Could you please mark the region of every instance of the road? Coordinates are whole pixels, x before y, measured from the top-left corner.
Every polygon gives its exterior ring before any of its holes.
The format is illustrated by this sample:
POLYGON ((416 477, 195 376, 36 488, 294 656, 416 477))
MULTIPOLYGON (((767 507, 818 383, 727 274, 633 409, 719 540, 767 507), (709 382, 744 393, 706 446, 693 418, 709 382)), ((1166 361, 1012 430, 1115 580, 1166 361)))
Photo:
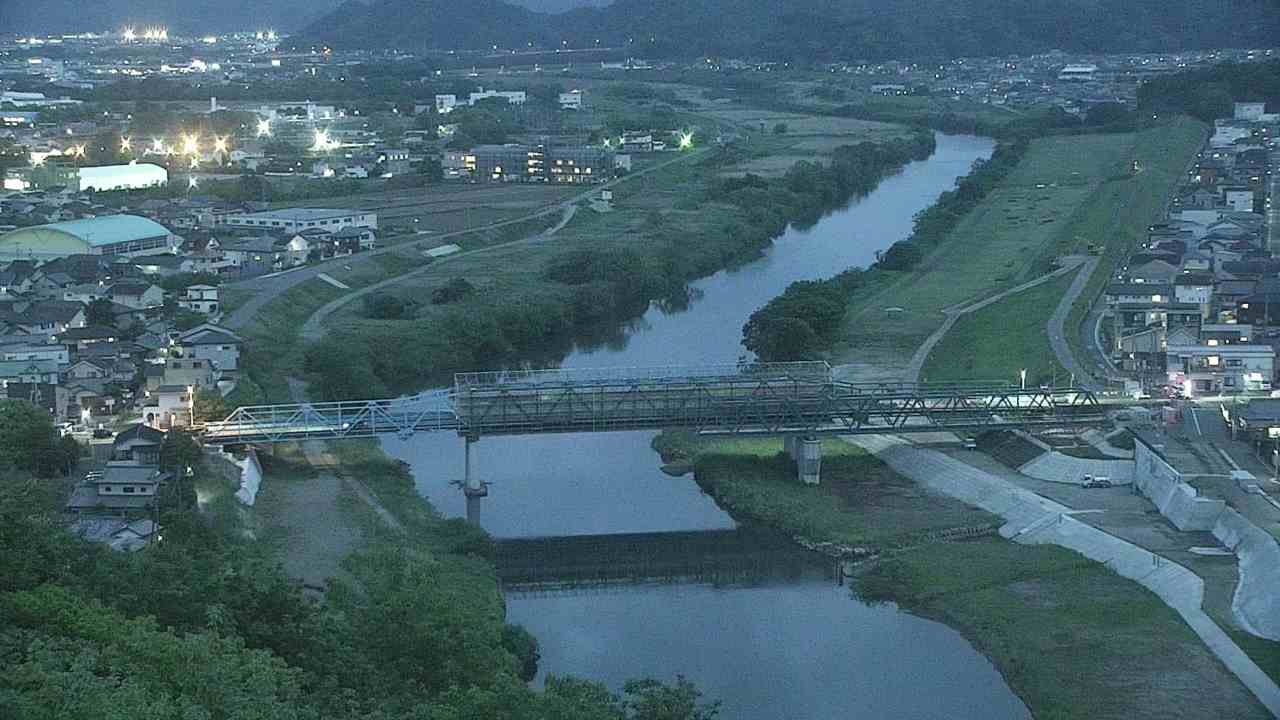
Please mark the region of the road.
MULTIPOLYGON (((445 241, 475 232, 506 227, 558 212, 571 212, 569 208, 599 192, 674 164, 691 160, 709 152, 709 146, 680 154, 675 157, 590 188, 561 202, 550 205, 523 216, 463 230, 426 236, 422 238, 380 248, 361 254, 336 258, 290 271, 227 284, 223 287, 252 290, 254 295, 234 311, 228 315, 223 324, 233 330, 243 329, 266 304, 293 288, 327 271, 345 265, 367 262, 373 257, 387 253, 441 244, 445 241)), ((521 239, 488 248, 493 249, 527 241, 521 239)))

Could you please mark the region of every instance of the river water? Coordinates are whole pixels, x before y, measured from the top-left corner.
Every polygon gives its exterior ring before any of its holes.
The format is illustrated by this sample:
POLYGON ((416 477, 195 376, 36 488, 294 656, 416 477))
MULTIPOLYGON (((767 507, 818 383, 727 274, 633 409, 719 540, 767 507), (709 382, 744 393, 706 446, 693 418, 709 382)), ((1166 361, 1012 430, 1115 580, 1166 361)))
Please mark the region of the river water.
MULTIPOLYGON (((953 630, 886 605, 867 605, 823 572, 808 572, 751 583, 642 584, 599 591, 509 595, 509 618, 533 631, 542 648, 540 682, 547 672, 598 679, 618 688, 628 678, 686 676, 710 698, 722 701, 722 718, 748 720, 858 718, 1027 718, 1030 714, 989 662, 953 630)), ((849 267, 869 265, 878 251, 909 235, 914 214, 932 204, 977 159, 990 156, 994 143, 984 138, 939 135, 936 154, 883 181, 875 191, 803 230, 789 228, 759 260, 694 282, 689 306, 679 311, 655 306, 624 328, 625 341, 572 353, 561 363, 567 367, 607 367, 734 362, 742 353, 741 328, 749 315, 796 280, 827 278, 849 267)), ((473 471, 492 484, 482 509, 482 525, 498 538, 659 532, 733 528, 736 523, 687 478, 672 478, 659 471, 659 459, 649 446, 655 432, 622 432, 485 439, 473 446, 473 471)), ((466 516, 462 493, 449 482, 463 477, 462 440, 443 434, 422 434, 409 440, 385 439, 385 450, 411 464, 419 490, 446 516, 466 516)))

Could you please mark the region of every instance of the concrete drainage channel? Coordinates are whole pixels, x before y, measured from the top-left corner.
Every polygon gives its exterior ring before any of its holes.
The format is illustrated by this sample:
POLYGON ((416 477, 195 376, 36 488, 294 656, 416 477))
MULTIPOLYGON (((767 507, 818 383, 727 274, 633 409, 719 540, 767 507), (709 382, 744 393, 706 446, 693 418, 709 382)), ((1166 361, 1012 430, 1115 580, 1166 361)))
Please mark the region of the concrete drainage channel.
MULTIPOLYGON (((1180 615, 1203 642, 1273 715, 1280 717, 1280 689, 1202 609, 1204 582, 1187 568, 1073 518, 1071 509, 936 451, 916 447, 897 437, 877 435, 850 437, 845 440, 873 453, 897 472, 929 488, 1000 516, 1007 522, 999 529, 1002 536, 1022 544, 1054 544, 1077 552, 1146 587, 1180 615)), ((1245 574, 1254 571, 1241 553, 1241 588, 1245 585, 1245 574)), ((1280 561, 1274 570, 1280 578, 1280 561)), ((1134 454, 1141 461, 1140 451, 1134 454)))

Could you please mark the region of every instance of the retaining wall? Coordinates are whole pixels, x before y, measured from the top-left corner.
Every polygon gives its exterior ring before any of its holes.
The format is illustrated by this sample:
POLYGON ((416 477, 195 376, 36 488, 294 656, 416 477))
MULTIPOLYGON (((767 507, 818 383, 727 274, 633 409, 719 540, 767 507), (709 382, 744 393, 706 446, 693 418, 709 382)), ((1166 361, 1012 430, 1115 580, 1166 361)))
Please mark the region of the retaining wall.
POLYGON ((1232 603, 1232 610, 1237 622, 1253 634, 1273 640, 1280 640, 1280 594, 1274 591, 1280 587, 1280 547, 1273 536, 1254 525, 1235 510, 1227 507, 1223 500, 1200 497, 1194 488, 1183 481, 1181 474, 1142 441, 1135 442, 1135 485, 1176 528, 1185 531, 1209 531, 1226 547, 1232 550, 1238 559, 1239 578, 1232 603))
POLYGON ((1160 512, 1180 531, 1211 531, 1226 507, 1224 500, 1206 498, 1199 495, 1195 488, 1182 481, 1181 474, 1144 443, 1135 442, 1135 470, 1134 481, 1140 492, 1151 500, 1160 512))
POLYGON ((223 450, 207 453, 212 467, 230 481, 239 484, 235 496, 243 505, 253 506, 263 478, 262 468, 255 451, 250 447, 242 460, 223 450))

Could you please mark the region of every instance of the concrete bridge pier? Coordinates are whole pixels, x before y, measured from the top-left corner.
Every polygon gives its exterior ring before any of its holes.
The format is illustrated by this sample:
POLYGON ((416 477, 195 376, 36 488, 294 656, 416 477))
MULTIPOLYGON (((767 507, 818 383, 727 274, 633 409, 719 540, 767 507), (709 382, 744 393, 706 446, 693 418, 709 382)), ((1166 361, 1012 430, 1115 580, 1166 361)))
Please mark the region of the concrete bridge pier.
POLYGON ((478 478, 474 465, 472 455, 472 446, 478 438, 466 437, 464 455, 464 477, 462 485, 463 491, 466 498, 466 507, 467 521, 475 526, 480 526, 481 499, 489 494, 487 484, 478 478))
POLYGON ((820 481, 820 476, 822 453, 821 440, 815 436, 802 437, 797 435, 786 435, 784 439, 784 447, 787 454, 796 463, 798 479, 808 485, 818 485, 820 481))

